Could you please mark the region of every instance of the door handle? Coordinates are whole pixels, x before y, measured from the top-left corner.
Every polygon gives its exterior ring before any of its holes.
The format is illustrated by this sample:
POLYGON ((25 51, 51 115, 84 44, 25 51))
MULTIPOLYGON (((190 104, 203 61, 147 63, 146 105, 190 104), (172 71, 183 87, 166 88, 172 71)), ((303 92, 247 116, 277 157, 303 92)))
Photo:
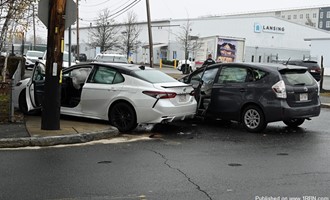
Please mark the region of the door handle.
POLYGON ((244 88, 242 88, 238 91, 243 92, 245 92, 248 91, 244 88))

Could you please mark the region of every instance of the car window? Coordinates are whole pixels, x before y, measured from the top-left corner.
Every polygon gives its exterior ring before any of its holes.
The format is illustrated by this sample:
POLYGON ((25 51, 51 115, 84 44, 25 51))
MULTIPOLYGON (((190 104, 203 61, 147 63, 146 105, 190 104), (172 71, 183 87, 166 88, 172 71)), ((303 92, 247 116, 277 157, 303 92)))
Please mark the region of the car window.
POLYGON ((68 72, 63 73, 63 78, 68 77, 70 77, 72 79, 72 83, 73 85, 76 89, 80 89, 81 87, 85 82, 88 77, 90 72, 91 72, 92 68, 90 67, 83 67, 81 68, 77 68, 72 70, 68 72))
POLYGON ((46 69, 44 64, 42 63, 37 63, 39 64, 35 67, 35 71, 33 76, 33 80, 36 81, 43 81, 45 78, 45 69, 46 69))
POLYGON ((247 72, 246 82, 254 82, 259 80, 265 77, 267 74, 266 72, 258 69, 248 69, 247 72))
POLYGON ((241 83, 245 82, 247 78, 248 70, 247 68, 235 67, 223 67, 221 70, 218 80, 218 83, 241 83))
POLYGON ((313 85, 314 83, 314 79, 307 70, 294 70, 290 69, 292 70, 281 70, 280 72, 283 79, 286 84, 291 85, 313 85))
POLYGON ((151 83, 158 83, 173 82, 177 82, 177 80, 170 76, 165 73, 158 70, 155 70, 152 69, 148 70, 144 70, 134 71, 133 73, 139 78, 151 83))
POLYGON ((206 83, 213 82, 218 70, 218 68, 213 68, 209 69, 206 69, 203 75, 203 71, 201 71, 198 73, 192 76, 191 79, 190 84, 191 82, 194 86, 194 84, 198 84, 200 82, 201 78, 205 84, 206 83))
POLYGON ((119 74, 116 70, 106 67, 98 67, 95 72, 90 82, 94 83, 107 84, 113 84, 120 83, 124 81, 124 79, 120 73, 119 74))

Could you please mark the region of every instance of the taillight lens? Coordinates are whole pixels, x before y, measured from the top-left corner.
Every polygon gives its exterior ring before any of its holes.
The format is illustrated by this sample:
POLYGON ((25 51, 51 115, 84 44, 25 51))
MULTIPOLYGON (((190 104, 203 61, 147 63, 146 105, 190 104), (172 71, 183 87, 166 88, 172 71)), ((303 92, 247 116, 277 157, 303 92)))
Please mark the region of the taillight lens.
POLYGON ((285 84, 283 80, 280 80, 280 81, 273 85, 272 88, 275 93, 277 98, 283 98, 283 99, 287 98, 286 89, 286 88, 285 84))
POLYGON ((177 94, 173 92, 169 92, 155 91, 143 91, 142 93, 157 99, 162 99, 175 98, 177 94))

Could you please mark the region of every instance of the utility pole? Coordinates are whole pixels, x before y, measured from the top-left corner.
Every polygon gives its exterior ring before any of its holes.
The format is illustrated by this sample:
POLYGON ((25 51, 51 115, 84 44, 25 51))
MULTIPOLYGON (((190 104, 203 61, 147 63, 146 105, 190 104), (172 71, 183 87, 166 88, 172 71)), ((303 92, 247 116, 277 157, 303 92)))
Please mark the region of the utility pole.
POLYGON ((42 113, 41 130, 60 130, 60 113, 61 85, 61 75, 63 59, 64 43, 65 19, 66 4, 66 0, 50 0, 49 3, 48 33, 47 46, 46 71, 45 78, 44 99, 42 103, 42 113))
MULTIPOLYGON (((76 2, 77 8, 76 6, 77 12, 77 52, 76 52, 79 59, 80 50, 79 49, 79 4, 78 0, 76 0, 76 2)), ((69 56, 71 56, 71 52, 69 52, 69 56)))
POLYGON ((36 33, 35 18, 35 6, 33 2, 32 4, 33 14, 32 18, 33 16, 33 50, 35 50, 36 46, 36 33))
POLYGON ((151 22, 150 11, 149 0, 146 0, 147 16, 148 26, 149 42, 149 49, 150 63, 150 67, 153 67, 153 42, 152 37, 151 22))

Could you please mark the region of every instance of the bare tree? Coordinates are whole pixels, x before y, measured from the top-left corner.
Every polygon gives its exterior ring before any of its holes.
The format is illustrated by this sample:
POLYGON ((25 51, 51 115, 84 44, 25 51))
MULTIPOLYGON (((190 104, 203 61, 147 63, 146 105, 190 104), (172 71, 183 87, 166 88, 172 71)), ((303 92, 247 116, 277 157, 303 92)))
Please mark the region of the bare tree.
POLYGON ((100 47, 101 51, 102 52, 106 52, 105 51, 114 49, 117 45, 118 41, 118 38, 116 37, 118 30, 117 26, 116 25, 114 19, 111 18, 111 14, 109 10, 109 9, 106 8, 100 13, 98 18, 96 22, 96 27, 91 28, 90 31, 91 37, 91 41, 90 46, 94 48, 99 47, 100 47))
MULTIPOLYGON (((192 24, 189 19, 188 19, 186 24, 180 26, 181 30, 182 31, 178 33, 177 38, 178 43, 182 46, 181 47, 184 51, 185 62, 185 66, 187 66, 187 61, 189 57, 189 52, 194 52, 199 48, 201 47, 201 43, 197 41, 198 37, 199 36, 192 36, 191 33, 192 29, 191 28, 192 24)), ((185 67, 184 72, 185 74, 189 73, 189 68, 187 67, 185 67)))
POLYGON ((309 17, 305 23, 305 25, 306 25, 310 26, 315 27, 315 22, 314 24, 310 18, 309 17))
POLYGON ((137 15, 132 11, 131 11, 127 13, 127 17, 124 23, 125 24, 123 29, 121 33, 120 40, 118 47, 122 52, 122 53, 126 54, 128 59, 129 59, 130 55, 130 53, 136 51, 136 49, 141 42, 137 40, 141 31, 141 28, 138 26, 137 21, 137 15))
POLYGON ((21 35, 27 31, 29 24, 28 17, 31 16, 31 10, 29 9, 31 4, 37 1, 35 0, 3 0, 1 1, 0 2, 0 49, 2 49, 5 41, 7 40, 8 35, 13 38, 18 33, 22 34, 21 35))

